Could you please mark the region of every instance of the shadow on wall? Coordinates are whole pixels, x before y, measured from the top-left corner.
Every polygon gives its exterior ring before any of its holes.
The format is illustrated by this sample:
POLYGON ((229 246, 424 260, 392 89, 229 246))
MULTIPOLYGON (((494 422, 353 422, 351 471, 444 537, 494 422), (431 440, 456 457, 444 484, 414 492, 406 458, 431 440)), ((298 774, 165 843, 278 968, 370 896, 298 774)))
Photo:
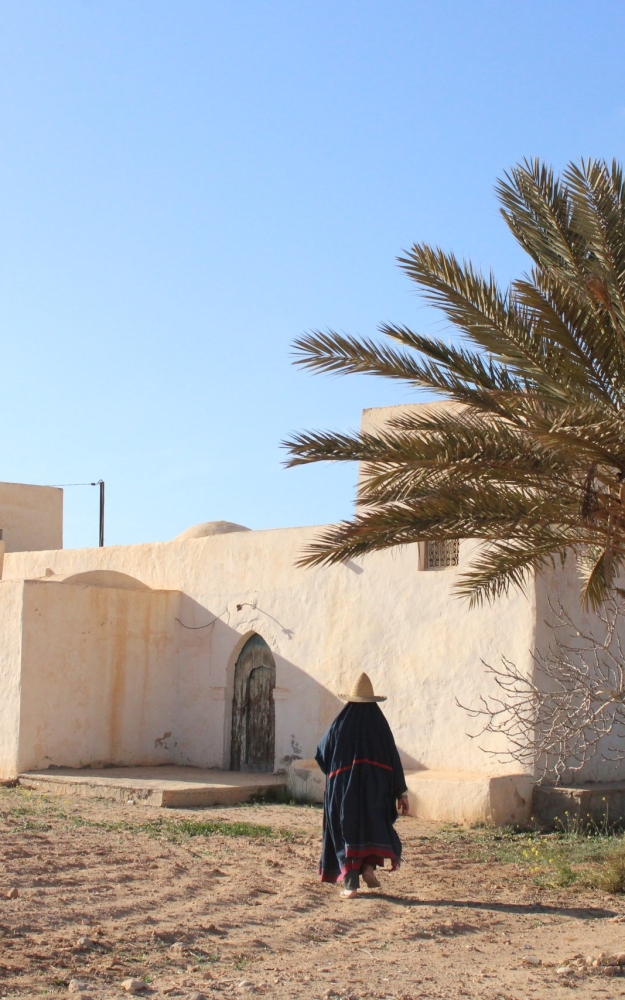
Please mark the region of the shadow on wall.
MULTIPOLYGON (((22 653, 12 666, 23 687, 16 763, 6 762, 7 773, 51 766, 146 766, 173 764, 230 769, 234 709, 240 744, 248 749, 234 761, 240 767, 284 771, 293 760, 313 757, 319 738, 344 705, 333 691, 292 661, 298 650, 297 633, 250 601, 231 605, 216 614, 181 592, 94 586, 88 583, 26 582, 22 653), (237 664, 248 656, 238 699, 233 707, 237 664), (274 713, 270 734, 266 728, 267 705, 274 713)), ((407 767, 419 767, 419 763, 403 756, 407 767)), ((315 649, 306 649, 307 658, 315 663, 315 649)))
MULTIPOLYGON (((580 604, 580 582, 574 557, 569 556, 565 567, 546 568, 536 579, 536 618, 535 661, 533 665, 533 681, 543 697, 555 690, 570 722, 566 736, 569 751, 568 766, 561 774, 562 786, 571 786, 625 780, 625 729, 614 722, 617 717, 606 697, 606 692, 622 690, 624 676, 623 653, 625 646, 625 616, 621 604, 608 602, 599 612, 585 609, 580 604), (612 621, 614 631, 608 628, 612 609, 619 609, 612 621), (554 662, 560 669, 553 670, 554 662)), ((552 770, 548 775, 549 784, 555 778, 552 770)), ((549 763, 553 767, 555 756, 549 763)))
MULTIPOLYGON (((291 647, 297 651, 297 635, 290 622, 280 622, 255 604, 241 604, 217 613, 210 611, 186 595, 182 595, 179 628, 179 640, 201 666, 199 672, 204 678, 209 674, 208 689, 200 696, 192 683, 194 671, 186 678, 180 677, 181 733, 194 734, 205 733, 210 740, 210 752, 207 759, 201 736, 184 739, 179 748, 184 757, 179 762, 203 766, 240 767, 241 734, 255 729, 253 714, 246 718, 246 701, 257 697, 258 692, 245 687, 250 678, 275 668, 272 685, 275 714, 275 770, 284 771, 294 760, 312 758, 320 738, 344 705, 335 692, 296 664, 289 655, 291 647), (237 691, 237 665, 243 687, 237 691), (258 658, 254 668, 249 659, 254 656, 258 658)), ((407 769, 423 769, 423 763, 400 749, 401 760, 407 769)))
POLYGON ((175 763, 249 770, 285 770, 293 760, 313 755, 320 737, 344 704, 322 683, 294 663, 290 655, 292 648, 298 649, 295 631, 250 601, 231 605, 225 610, 213 612, 186 595, 181 595, 177 640, 180 664, 188 667, 179 671, 177 680, 178 734, 175 763))

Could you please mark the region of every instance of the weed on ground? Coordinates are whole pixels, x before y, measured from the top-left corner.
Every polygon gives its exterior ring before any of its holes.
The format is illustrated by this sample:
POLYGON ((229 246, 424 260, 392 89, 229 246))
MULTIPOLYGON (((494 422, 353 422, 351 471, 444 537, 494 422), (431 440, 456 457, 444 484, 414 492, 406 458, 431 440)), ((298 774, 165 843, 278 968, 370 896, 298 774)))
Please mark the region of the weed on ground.
POLYGON ((534 885, 544 888, 559 889, 597 889, 614 894, 625 893, 625 837, 621 829, 609 827, 607 823, 598 824, 588 818, 586 822, 570 820, 566 814, 553 830, 518 830, 511 827, 498 828, 485 826, 468 829, 452 826, 443 827, 439 836, 450 843, 466 843, 483 863, 515 865, 519 875, 529 876, 534 885))
POLYGON ((64 820, 75 827, 88 826, 112 832, 140 833, 178 843, 187 838, 219 836, 258 839, 294 841, 296 837, 292 831, 261 824, 243 821, 231 822, 224 820, 173 818, 144 819, 139 815, 129 819, 110 821, 97 819, 76 813, 69 814, 63 809, 62 804, 51 797, 19 788, 0 788, 0 813, 5 821, 24 830, 45 832, 51 828, 52 820, 64 820))
POLYGON ((271 827, 266 825, 243 822, 213 821, 177 819, 173 820, 168 818, 144 821, 119 821, 111 822, 87 819, 79 816, 72 816, 71 821, 75 826, 89 825, 113 831, 124 831, 132 833, 144 833, 151 837, 160 837, 173 842, 178 842, 186 838, 199 837, 208 837, 214 834, 229 837, 245 837, 253 839, 281 839, 293 842, 295 835, 290 831, 271 827))

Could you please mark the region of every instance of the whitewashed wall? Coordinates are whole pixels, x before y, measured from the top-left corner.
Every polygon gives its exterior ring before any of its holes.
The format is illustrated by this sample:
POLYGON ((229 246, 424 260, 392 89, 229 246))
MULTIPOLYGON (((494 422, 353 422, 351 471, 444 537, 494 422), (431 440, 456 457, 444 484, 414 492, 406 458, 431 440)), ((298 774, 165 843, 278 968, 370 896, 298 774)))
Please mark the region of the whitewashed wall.
POLYGON ((0 483, 0 526, 7 552, 55 549, 61 548, 63 544, 63 490, 59 488, 15 483, 0 483))
MULTIPOLYGON (((485 684, 481 658, 493 660, 503 653, 531 666, 529 651, 534 642, 534 601, 515 594, 493 607, 471 610, 449 594, 456 570, 420 571, 416 546, 370 556, 358 564, 311 570, 296 569, 295 561, 314 528, 235 533, 199 539, 133 546, 6 554, 4 580, 45 577, 46 571, 64 575, 102 568, 125 573, 156 590, 181 591, 178 615, 165 600, 158 635, 167 635, 174 661, 170 669, 167 656, 156 656, 162 700, 171 702, 167 721, 154 702, 144 748, 171 729, 172 760, 214 766, 228 765, 232 674, 238 651, 252 631, 262 635, 273 650, 277 669, 276 706, 276 767, 283 767, 294 754, 310 757, 321 734, 342 705, 335 694, 348 689, 355 674, 368 671, 377 690, 389 695, 384 707, 407 766, 501 773, 519 771, 515 765, 494 763, 466 733, 471 726, 454 700, 474 704, 485 684), (203 629, 185 629, 175 618, 188 626, 209 625, 203 629)), ((86 613, 83 599, 61 598, 69 611, 56 619, 50 610, 45 625, 28 606, 28 644, 32 664, 46 656, 46 634, 58 630, 59 642, 79 633, 86 613)), ((68 763, 69 740, 75 742, 61 713, 54 725, 59 732, 52 762, 68 763)), ((101 707, 98 697, 80 702, 83 732, 88 734, 101 707)), ((22 700, 33 708, 31 724, 23 726, 24 746, 33 745, 34 707, 39 704, 34 681, 22 700)), ((84 683, 97 676, 98 643, 84 649, 84 683)), ((67 673, 54 681, 71 700, 76 666, 68 661, 67 673)), ((69 584, 40 583, 37 593, 47 586, 60 590, 69 584)), ((131 715, 139 712, 138 702, 132 701, 131 715)), ((461 562, 468 556, 468 546, 462 546, 461 562)), ((97 751, 98 760, 108 755, 104 748, 97 751)))
POLYGON ((24 588, 19 771, 52 765, 77 767, 91 763, 155 764, 170 761, 172 752, 162 738, 178 714, 173 676, 175 636, 172 617, 177 613, 178 593, 127 590, 27 581, 24 588))
MULTIPOLYGON (((580 596, 580 581, 573 557, 569 557, 564 568, 558 564, 545 570, 536 580, 536 650, 547 657, 550 647, 554 654, 558 654, 555 638, 557 633, 571 647, 581 646, 579 638, 570 630, 554 632, 553 625, 557 623, 556 614, 561 607, 574 624, 586 634, 595 638, 599 642, 603 642, 606 634, 605 625, 593 611, 582 607, 580 596)), ((588 782, 625 780, 625 759, 618 759, 620 754, 625 754, 625 743, 621 730, 617 730, 612 735, 606 736, 599 742, 596 753, 579 769, 570 768, 563 775, 563 784, 579 784, 588 782)), ((547 690, 552 686, 539 667, 535 664, 535 676, 540 688, 547 690)), ((618 628, 621 639, 622 649, 625 650, 625 620, 620 616, 618 628)), ((592 665, 592 660, 587 658, 586 662, 592 665)), ((625 581, 618 581, 622 587, 625 581)))
POLYGON ((0 584, 0 779, 14 777, 18 772, 20 705, 22 625, 22 595, 23 587, 20 581, 0 584))
MULTIPOLYGON (((284 768, 294 756, 311 757, 322 733, 341 707, 336 693, 347 690, 360 670, 369 673, 377 690, 389 696, 383 705, 407 767, 498 775, 519 772, 519 765, 484 752, 506 750, 503 738, 470 739, 478 728, 456 704, 477 705, 480 696, 498 693, 481 662, 498 663, 504 655, 530 674, 534 670, 533 651, 549 645, 549 600, 560 600, 576 614, 579 609, 579 585, 573 565, 530 581, 526 596, 515 592, 491 606, 471 610, 451 594, 453 585, 476 546, 461 542, 459 568, 427 571, 419 569, 418 546, 376 554, 338 567, 300 570, 294 564, 316 528, 246 531, 142 545, 62 551, 60 491, 40 492, 43 488, 0 484, 0 519, 32 527, 31 535, 12 532, 0 585, 0 777, 12 777, 17 768, 92 763, 180 763, 220 767, 229 765, 230 715, 235 661, 247 638, 255 632, 265 637, 276 659, 276 769, 284 768), (124 573, 153 591, 123 591, 124 583, 105 574, 124 573), (61 582, 61 578, 97 570, 105 573, 88 581, 61 582), (14 551, 23 547, 50 551, 14 551)), ((364 410, 362 429, 375 430, 416 405, 364 410)), ((598 758, 578 777, 595 780, 625 776, 625 763, 615 768, 598 758)))

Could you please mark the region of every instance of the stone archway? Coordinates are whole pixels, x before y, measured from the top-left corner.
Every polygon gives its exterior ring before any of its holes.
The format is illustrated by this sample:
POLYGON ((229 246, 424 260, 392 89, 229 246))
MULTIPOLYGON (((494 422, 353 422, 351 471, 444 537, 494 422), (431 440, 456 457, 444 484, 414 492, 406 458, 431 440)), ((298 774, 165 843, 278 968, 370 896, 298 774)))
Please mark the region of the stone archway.
POLYGON ((268 645, 260 635, 255 634, 250 637, 241 650, 235 665, 232 710, 231 749, 230 768, 236 771, 273 772, 275 753, 275 708, 273 694, 276 677, 275 661, 268 645))

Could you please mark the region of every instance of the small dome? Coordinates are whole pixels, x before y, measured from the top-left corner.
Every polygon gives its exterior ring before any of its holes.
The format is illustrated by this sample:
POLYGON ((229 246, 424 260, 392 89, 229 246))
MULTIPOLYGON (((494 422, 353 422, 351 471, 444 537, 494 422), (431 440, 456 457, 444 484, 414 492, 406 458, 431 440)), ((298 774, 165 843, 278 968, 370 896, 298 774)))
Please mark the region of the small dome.
POLYGON ((91 570, 68 575, 56 574, 48 574, 43 578, 43 582, 56 582, 74 585, 91 586, 127 590, 142 590, 147 591, 151 589, 148 585, 124 573, 110 570, 91 570))
POLYGON ((180 533, 174 540, 188 540, 236 532, 249 531, 250 529, 242 525, 231 522, 220 520, 200 523, 193 526, 180 533))

